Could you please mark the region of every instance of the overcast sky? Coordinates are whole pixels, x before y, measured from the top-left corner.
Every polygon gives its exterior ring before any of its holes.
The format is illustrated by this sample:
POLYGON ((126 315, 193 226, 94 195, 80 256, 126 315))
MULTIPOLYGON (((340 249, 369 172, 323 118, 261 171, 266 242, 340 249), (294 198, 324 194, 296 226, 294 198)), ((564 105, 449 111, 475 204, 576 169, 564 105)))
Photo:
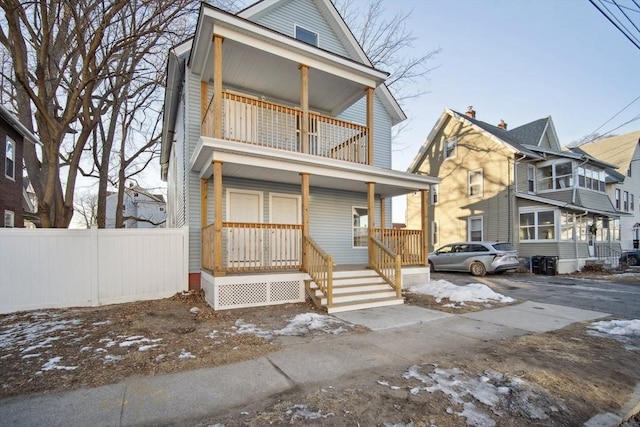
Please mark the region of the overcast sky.
MULTIPOLYGON (((605 133, 631 120, 629 124, 618 129, 613 133, 621 134, 640 129, 640 51, 623 35, 587 0, 396 0, 385 2, 388 12, 413 10, 407 24, 416 37, 415 48, 423 52, 442 49, 432 63, 439 67, 430 73, 428 82, 420 86, 430 92, 417 100, 405 103, 403 107, 410 121, 408 130, 401 134, 397 144, 401 150, 394 153, 393 169, 406 170, 445 107, 464 112, 471 104, 477 112, 477 119, 496 125, 503 118, 510 129, 543 117, 552 116, 561 144, 565 145, 593 132, 634 100, 633 104, 600 129, 597 133, 605 133)), ((394 206, 394 221, 404 222, 404 210, 394 206)), ((636 23, 640 27, 640 12, 629 11, 636 23)))

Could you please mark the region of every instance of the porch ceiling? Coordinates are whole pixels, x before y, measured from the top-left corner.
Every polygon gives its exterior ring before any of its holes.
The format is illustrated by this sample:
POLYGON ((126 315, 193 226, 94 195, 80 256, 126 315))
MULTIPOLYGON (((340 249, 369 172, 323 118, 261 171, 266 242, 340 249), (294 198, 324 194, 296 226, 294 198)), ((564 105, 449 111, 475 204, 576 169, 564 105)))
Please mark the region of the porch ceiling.
POLYGON ((201 15, 190 58, 191 68, 204 81, 213 81, 213 62, 214 50, 212 40, 214 34, 223 37, 222 54, 223 85, 227 88, 240 88, 244 91, 249 91, 258 96, 266 96, 278 101, 293 105, 300 105, 300 77, 299 64, 306 64, 309 68, 309 106, 311 110, 335 115, 365 95, 365 88, 376 87, 386 79, 387 73, 336 55, 231 15, 215 10, 205 9, 206 13, 201 15))
POLYGON ((242 144, 202 137, 191 160, 191 169, 199 173, 201 178, 208 179, 213 175, 212 160, 223 161, 223 178, 230 177, 295 185, 299 186, 301 182, 300 173, 310 174, 310 186, 315 187, 365 193, 367 190, 366 183, 371 182, 375 183, 375 193, 383 197, 393 197, 421 190, 428 190, 431 185, 440 182, 437 178, 352 163, 304 154, 242 144))

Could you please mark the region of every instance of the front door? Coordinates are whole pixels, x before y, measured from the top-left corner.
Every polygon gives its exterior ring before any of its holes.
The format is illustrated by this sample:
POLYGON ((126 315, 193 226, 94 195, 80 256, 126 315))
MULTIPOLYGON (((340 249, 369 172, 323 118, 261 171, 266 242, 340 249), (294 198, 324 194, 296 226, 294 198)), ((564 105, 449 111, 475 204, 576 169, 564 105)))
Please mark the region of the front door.
POLYGON ((271 194, 270 199, 270 223, 275 227, 270 230, 269 246, 271 265, 277 267, 295 266, 300 263, 301 257, 302 234, 299 228, 293 228, 290 226, 301 224, 301 211, 300 206, 301 202, 299 196, 282 194, 271 194))
POLYGON ((229 189, 227 192, 227 222, 241 223, 229 228, 227 234, 227 243, 228 265, 231 267, 257 267, 263 265, 263 229, 251 225, 253 224, 262 223, 262 193, 242 190, 235 190, 229 189))

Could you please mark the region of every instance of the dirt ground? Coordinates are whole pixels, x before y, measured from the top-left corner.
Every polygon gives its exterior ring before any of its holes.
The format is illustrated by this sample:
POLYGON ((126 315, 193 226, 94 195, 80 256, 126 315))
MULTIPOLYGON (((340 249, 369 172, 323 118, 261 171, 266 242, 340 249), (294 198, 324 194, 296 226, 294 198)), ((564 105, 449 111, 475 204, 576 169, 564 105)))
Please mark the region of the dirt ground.
MULTIPOLYGON (((152 375, 226 364, 259 357, 301 340, 312 340, 327 332, 309 331, 299 336, 276 339, 269 333, 286 327, 289 321, 300 313, 321 313, 308 303, 215 312, 208 306, 199 292, 189 292, 166 299, 89 308, 29 311, 0 316, 0 398, 37 392, 53 392, 114 383, 133 375, 152 375)), ((640 380, 640 342, 631 345, 589 333, 588 324, 575 324, 567 328, 545 334, 529 335, 500 342, 487 342, 461 352, 431 356, 418 367, 424 377, 440 370, 454 370, 466 381, 488 382, 512 397, 499 405, 490 407, 479 401, 472 404, 487 411, 498 425, 579 425, 597 413, 618 412, 618 396, 629 394, 640 380), (526 410, 527 404, 547 408, 546 418, 539 418, 526 410)), ((393 369, 368 373, 307 389, 223 414, 203 425, 250 426, 297 424, 339 426, 347 425, 446 426, 467 425, 468 418, 456 414, 466 411, 469 403, 437 389, 440 385, 425 386, 416 395, 411 392, 421 384, 415 377, 404 378, 411 366, 399 366, 393 369)), ((443 307, 447 299, 438 304, 431 296, 406 294, 406 303, 457 313, 485 309, 496 305, 472 304, 457 308, 443 307)), ((343 334, 367 333, 364 327, 340 328, 343 334)), ((463 381, 457 377, 449 382, 463 381)))

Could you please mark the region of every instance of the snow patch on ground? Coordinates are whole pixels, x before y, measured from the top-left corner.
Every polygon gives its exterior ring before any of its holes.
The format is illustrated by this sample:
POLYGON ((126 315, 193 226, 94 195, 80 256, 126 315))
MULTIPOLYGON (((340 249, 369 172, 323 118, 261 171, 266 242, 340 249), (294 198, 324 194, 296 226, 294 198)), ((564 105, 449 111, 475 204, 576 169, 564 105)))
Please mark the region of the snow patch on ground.
POLYGON ((462 304, 465 302, 478 302, 482 303, 487 302, 510 303, 516 301, 512 298, 495 292, 485 285, 478 283, 473 283, 463 286, 459 286, 445 280, 439 280, 409 287, 407 291, 411 293, 424 294, 434 296, 438 304, 445 298, 452 302, 462 304))
MULTIPOLYGON (((289 320, 286 326, 282 329, 270 331, 262 329, 254 324, 247 323, 242 319, 238 319, 235 324, 235 334, 253 334, 267 340, 274 338, 274 336, 302 336, 311 333, 324 333, 337 335, 347 331, 353 326, 339 319, 327 315, 323 315, 315 313, 302 313, 289 320)), ((217 331, 213 331, 206 336, 212 338, 217 338, 217 331)))
POLYGON ((299 420, 304 421, 312 420, 323 419, 334 416, 336 415, 332 412, 324 414, 320 411, 314 411, 310 409, 309 405, 302 404, 298 404, 285 409, 285 415, 289 418, 292 423, 299 420))
POLYGON ((612 338, 624 344, 626 350, 640 350, 640 319, 633 319, 631 320, 614 320, 593 322, 589 327, 589 334, 591 335, 612 338))
MULTIPOLYGON (((433 393, 440 392, 447 395, 452 404, 462 407, 462 411, 457 412, 452 408, 448 413, 465 418, 468 425, 477 426, 496 426, 493 416, 523 416, 533 420, 545 420, 549 418, 549 413, 565 409, 562 404, 552 401, 548 392, 519 378, 493 371, 486 371, 483 375, 477 376, 468 374, 458 368, 442 369, 432 365, 412 365, 402 377, 411 381, 416 380, 419 384, 401 387, 408 389, 410 394, 417 395, 423 392, 433 393)), ((399 385, 391 385, 385 381, 378 381, 379 385, 397 389, 399 385)))

